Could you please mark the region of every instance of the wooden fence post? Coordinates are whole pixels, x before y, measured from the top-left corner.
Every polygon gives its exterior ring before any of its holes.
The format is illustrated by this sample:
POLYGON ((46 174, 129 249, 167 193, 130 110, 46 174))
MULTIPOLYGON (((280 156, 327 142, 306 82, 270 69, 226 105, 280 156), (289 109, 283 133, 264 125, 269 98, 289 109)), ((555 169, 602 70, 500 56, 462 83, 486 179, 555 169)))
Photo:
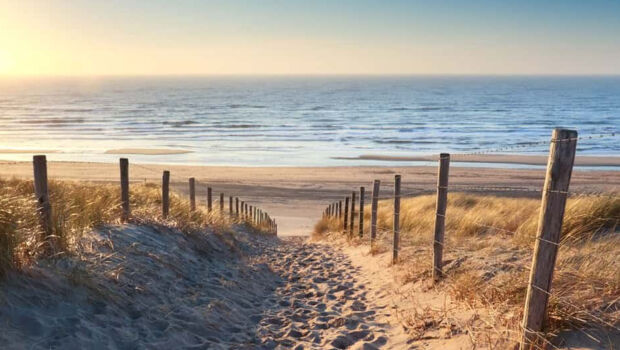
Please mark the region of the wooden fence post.
POLYGON ((396 264, 398 261, 400 226, 400 193, 401 179, 401 175, 395 175, 394 196, 394 205, 393 228, 393 256, 392 263, 396 264))
POLYGON ((342 217, 343 208, 342 205, 342 200, 339 200, 338 203, 338 218, 341 219, 342 217))
POLYGON ((239 198, 237 197, 235 197, 235 215, 238 219, 239 217, 239 198))
POLYGON ((220 193, 220 213, 221 215, 224 211, 224 193, 220 193))
POLYGON ((163 219, 167 219, 169 212, 169 188, 170 172, 166 170, 166 171, 163 172, 162 183, 162 215, 163 219))
POLYGON ((191 211, 195 211, 196 210, 195 191, 195 178, 191 177, 193 178, 189 178, 189 187, 190 203, 190 207, 191 211))
POLYGON ((213 188, 209 187, 207 189, 207 204, 208 212, 210 213, 212 210, 212 189, 213 188))
MULTIPOLYGON (((33 158, 34 186, 34 190, 38 205, 38 209, 40 217, 40 221, 45 235, 43 238, 46 239, 53 234, 52 211, 48 190, 47 164, 45 155, 35 155, 33 158)), ((54 248, 55 242, 50 242, 54 248)))
POLYGON ((376 238, 377 230, 377 220, 378 200, 380 188, 380 180, 374 180, 373 187, 371 207, 371 235, 370 239, 371 243, 371 247, 376 238))
POLYGON ((358 223, 359 229, 359 238, 363 237, 364 219, 364 205, 365 189, 362 185, 362 187, 360 187, 360 194, 359 215, 359 225, 358 223))
POLYGON ((129 219, 130 214, 129 193, 129 182, 128 159, 126 158, 120 158, 120 173, 121 195, 121 221, 126 223, 129 219))
POLYGON ((233 214, 233 197, 231 196, 229 196, 229 216, 232 216, 233 214))
POLYGON ((348 215, 349 201, 349 197, 346 197, 345 200, 344 212, 343 225, 343 230, 346 232, 348 225, 348 215))
POLYGON ((448 185, 449 171, 450 155, 446 153, 440 153, 437 187, 436 214, 435 223, 433 251, 433 270, 432 275, 434 281, 437 281, 442 277, 443 273, 442 268, 443 250, 445 230, 445 225, 447 202, 448 185))
POLYGON ((243 201, 241 201, 241 217, 243 221, 245 218, 245 209, 244 211, 245 206, 245 202, 243 201))
POLYGON ((248 219, 249 221, 249 214, 248 207, 249 207, 248 203, 244 203, 244 214, 246 222, 248 219))
POLYGON ((354 190, 352 193, 351 199, 350 216, 350 220, 349 233, 351 237, 353 234, 354 229, 354 225, 355 221, 354 222, 355 214, 355 209, 356 193, 354 190))
POLYGON ((545 181, 543 190, 541 207, 528 288, 525 304, 523 323, 523 334, 520 349, 529 349, 536 344, 538 334, 543 328, 556 258, 560 240, 564 213, 577 145, 577 132, 573 130, 561 129, 553 129, 545 181))

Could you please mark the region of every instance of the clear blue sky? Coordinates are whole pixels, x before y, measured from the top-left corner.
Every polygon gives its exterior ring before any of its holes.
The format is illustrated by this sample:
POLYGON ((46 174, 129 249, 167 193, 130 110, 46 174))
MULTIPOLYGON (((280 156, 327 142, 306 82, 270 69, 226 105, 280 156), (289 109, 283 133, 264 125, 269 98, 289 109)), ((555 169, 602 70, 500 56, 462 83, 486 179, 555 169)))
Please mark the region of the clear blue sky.
POLYGON ((620 1, 456 1, 295 1, 258 0, 254 1, 146 0, 72 0, 0 0, 0 75, 201 74, 620 74, 620 1))

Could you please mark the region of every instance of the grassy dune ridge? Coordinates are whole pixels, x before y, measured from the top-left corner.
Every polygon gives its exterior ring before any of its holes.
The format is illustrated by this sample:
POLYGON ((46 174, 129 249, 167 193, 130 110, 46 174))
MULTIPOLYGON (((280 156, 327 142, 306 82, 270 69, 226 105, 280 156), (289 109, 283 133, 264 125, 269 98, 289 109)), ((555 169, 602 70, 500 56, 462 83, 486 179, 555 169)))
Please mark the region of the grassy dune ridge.
MULTIPOLYGON (((61 252, 66 253, 76 249, 78 241, 84 233, 98 225, 120 223, 121 212, 120 203, 120 186, 112 184, 89 183, 65 181, 49 181, 49 188, 54 234, 58 239, 61 252)), ((0 276, 10 268, 18 268, 27 264, 41 255, 45 250, 45 242, 39 220, 32 181, 16 179, 0 179, 0 276)), ((224 233, 230 230, 231 225, 240 222, 229 217, 227 212, 221 213, 215 208, 210 214, 205 207, 197 207, 197 211, 191 212, 189 200, 172 193, 170 195, 170 212, 168 218, 164 220, 161 215, 161 187, 155 184, 130 184, 131 222, 156 224, 179 229, 185 233, 198 232, 207 226, 217 233, 224 233)), ((253 227, 259 230, 267 227, 253 227)), ((249 222, 244 223, 251 226, 249 222)))
MULTIPOLYGON (((448 197, 444 256, 446 277, 440 284, 456 299, 468 305, 493 310, 491 322, 495 326, 491 333, 498 341, 517 340, 539 216, 540 200, 459 193, 451 193, 448 197)), ((620 226, 620 194, 611 194, 600 196, 581 196, 569 198, 566 209, 561 242, 553 282, 549 308, 548 330, 553 333, 563 329, 612 328, 620 326, 620 226)), ((398 269, 396 279, 403 283, 425 284, 430 288, 431 270, 432 245, 435 219, 435 195, 424 195, 401 200, 401 263, 404 267, 398 269)), ((359 239, 357 223, 352 236, 342 233, 342 220, 323 218, 315 225, 315 236, 319 239, 345 241, 350 244, 368 244, 370 227, 370 206, 366 206, 364 212, 364 237, 359 239)), ((379 201, 378 214, 378 239, 370 250, 371 254, 391 254, 393 214, 393 200, 379 201)))

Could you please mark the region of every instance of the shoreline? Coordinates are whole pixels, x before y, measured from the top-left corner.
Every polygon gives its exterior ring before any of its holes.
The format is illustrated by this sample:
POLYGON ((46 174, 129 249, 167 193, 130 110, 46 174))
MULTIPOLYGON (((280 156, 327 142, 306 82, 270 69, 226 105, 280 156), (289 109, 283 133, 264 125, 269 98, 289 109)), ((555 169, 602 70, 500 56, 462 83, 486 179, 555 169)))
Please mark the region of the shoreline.
MULTIPOLYGON (((451 154, 451 163, 458 163, 502 164, 525 165, 547 165, 548 155, 489 154, 451 154)), ((394 162, 419 162, 438 161, 439 155, 418 156, 372 155, 374 154, 368 154, 355 157, 333 157, 330 159, 345 160, 389 161, 394 162)), ((581 156, 577 155, 575 158, 575 166, 602 167, 620 167, 620 157, 612 156, 593 156, 585 155, 581 156)))

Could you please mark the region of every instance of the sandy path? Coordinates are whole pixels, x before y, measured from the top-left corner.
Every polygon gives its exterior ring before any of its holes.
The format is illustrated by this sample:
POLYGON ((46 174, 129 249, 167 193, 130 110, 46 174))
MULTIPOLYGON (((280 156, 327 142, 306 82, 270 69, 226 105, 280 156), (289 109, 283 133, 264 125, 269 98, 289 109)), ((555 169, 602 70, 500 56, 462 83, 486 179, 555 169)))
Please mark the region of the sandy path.
POLYGON ((269 257, 271 267, 283 280, 282 284, 277 288, 267 310, 259 324, 257 334, 267 346, 276 344, 297 349, 312 348, 390 349, 401 348, 406 340, 400 328, 391 326, 388 321, 391 315, 388 306, 383 303, 378 303, 374 293, 368 288, 368 281, 360 272, 360 268, 353 265, 347 255, 326 245, 310 243, 299 237, 290 237, 274 248, 269 257))

